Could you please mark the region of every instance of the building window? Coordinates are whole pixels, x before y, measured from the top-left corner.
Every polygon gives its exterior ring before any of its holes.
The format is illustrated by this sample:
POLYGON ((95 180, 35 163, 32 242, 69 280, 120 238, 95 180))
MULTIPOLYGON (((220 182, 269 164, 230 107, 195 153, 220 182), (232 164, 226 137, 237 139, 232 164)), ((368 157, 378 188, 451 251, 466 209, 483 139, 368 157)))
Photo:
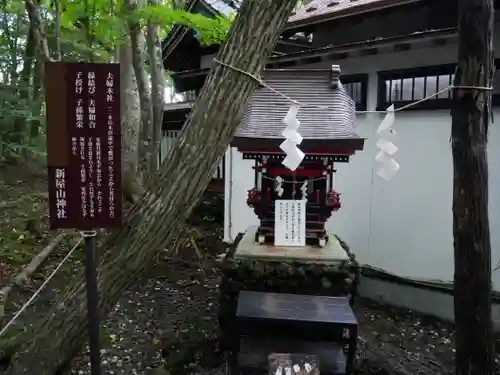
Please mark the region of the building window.
POLYGON ((181 101, 186 102, 192 102, 196 101, 197 97, 198 94, 196 90, 191 90, 178 94, 184 99, 181 101))
POLYGON ((356 111, 366 111, 366 97, 368 89, 368 74, 356 74, 358 75, 346 76, 341 76, 340 81, 344 87, 347 93, 352 99, 356 105, 356 111))
POLYGON ((349 96, 353 99, 356 105, 356 110, 361 111, 365 111, 367 108, 367 91, 368 75, 364 74, 359 75, 343 76, 340 77, 341 82, 349 96))
MULTIPOLYGON (((379 72, 378 101, 377 110, 384 110, 392 104, 399 108, 418 101, 424 98, 435 94, 443 90, 452 85, 454 79, 455 67, 454 63, 447 65, 435 66, 392 71, 379 72)), ((417 104, 407 109, 447 109, 451 107, 452 91, 448 90, 424 102, 417 104)))

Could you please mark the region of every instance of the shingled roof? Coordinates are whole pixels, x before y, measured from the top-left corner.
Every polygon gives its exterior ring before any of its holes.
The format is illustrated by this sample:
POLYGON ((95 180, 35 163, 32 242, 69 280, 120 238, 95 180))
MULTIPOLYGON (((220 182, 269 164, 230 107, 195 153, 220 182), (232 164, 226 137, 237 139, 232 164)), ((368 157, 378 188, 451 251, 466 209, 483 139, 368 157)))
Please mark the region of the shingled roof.
POLYGON ((419 1, 420 0, 314 0, 307 5, 300 8, 289 18, 287 27, 323 21, 331 17, 339 17, 351 15, 358 13, 366 12, 377 9, 388 7, 419 1))
POLYGON ((289 22, 293 22, 299 20, 315 17, 332 13, 337 12, 344 9, 353 8, 364 5, 379 2, 382 0, 314 0, 307 5, 300 8, 289 18, 289 22))
MULTIPOLYGON (((290 70, 266 70, 263 78, 268 85, 283 94, 301 103, 297 117, 301 123, 299 133, 303 136, 305 147, 311 141, 321 140, 327 142, 343 140, 360 141, 361 149, 363 142, 356 132, 355 103, 346 92, 344 87, 332 88, 330 84, 331 70, 316 70, 292 69, 290 70), (324 106, 329 108, 317 108, 313 106, 324 106)), ((235 135, 235 142, 239 143, 238 138, 266 140, 276 140, 276 147, 283 139, 281 133, 285 127, 283 120, 291 105, 290 101, 265 87, 261 87, 254 92, 241 125, 235 135)))

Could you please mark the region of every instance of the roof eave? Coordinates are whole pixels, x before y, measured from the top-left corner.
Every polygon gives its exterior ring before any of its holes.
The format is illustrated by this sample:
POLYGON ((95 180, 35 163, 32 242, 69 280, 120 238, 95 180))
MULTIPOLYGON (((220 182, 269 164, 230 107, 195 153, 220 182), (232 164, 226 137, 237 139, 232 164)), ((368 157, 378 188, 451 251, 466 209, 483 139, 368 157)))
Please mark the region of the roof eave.
MULTIPOLYGON (((164 43, 162 46, 162 52, 164 61, 172 52, 182 40, 185 36, 187 34, 188 28, 181 24, 176 24, 165 38, 163 39, 164 43), (172 48, 172 44, 174 44, 172 48)), ((199 0, 191 0, 185 5, 184 9, 190 13, 196 6, 199 0)))
POLYGON ((348 52, 368 48, 378 48, 392 45, 400 43, 425 42, 425 41, 443 38, 454 38, 457 34, 457 28, 453 27, 454 28, 446 28, 419 32, 391 37, 375 39, 364 41, 345 44, 346 45, 331 46, 300 52, 290 54, 283 56, 278 56, 270 59, 269 64, 278 64, 283 62, 305 58, 309 58, 320 57, 336 53, 348 52))
MULTIPOLYGON (((357 137, 350 138, 315 139, 304 139, 301 144, 301 149, 307 154, 326 154, 331 153, 331 155, 340 154, 353 154, 357 151, 363 150, 364 146, 365 138, 357 137)), ((268 138, 240 136, 236 135, 230 143, 231 147, 233 147, 250 150, 265 149, 276 150, 276 153, 282 153, 279 145, 283 142, 283 138, 268 138)))
MULTIPOLYGON (((272 64, 278 64, 283 62, 318 57, 367 48, 376 48, 400 43, 423 42, 430 40, 445 38, 449 39, 457 37, 457 28, 444 28, 442 29, 419 32, 381 39, 376 39, 336 46, 332 46, 280 56, 273 57, 268 61, 267 65, 272 64)), ((175 78, 191 77, 205 75, 209 72, 210 68, 203 68, 194 70, 178 72, 171 75, 175 78)))
POLYGON ((423 0, 383 0, 375 2, 361 5, 338 11, 333 11, 329 13, 309 17, 294 21, 288 22, 285 27, 285 30, 288 30, 320 23, 356 15, 370 12, 387 8, 409 4, 422 1, 423 0))

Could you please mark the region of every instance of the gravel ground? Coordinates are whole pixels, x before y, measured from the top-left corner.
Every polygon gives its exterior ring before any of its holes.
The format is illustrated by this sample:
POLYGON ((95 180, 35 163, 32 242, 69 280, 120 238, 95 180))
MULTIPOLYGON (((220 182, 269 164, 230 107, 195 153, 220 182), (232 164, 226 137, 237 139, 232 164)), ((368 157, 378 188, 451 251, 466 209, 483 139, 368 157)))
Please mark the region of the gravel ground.
MULTIPOLYGON (((104 341, 103 358, 103 374, 143 374, 166 375, 168 371, 151 370, 162 364, 162 348, 171 347, 179 349, 178 353, 170 356, 166 363, 166 368, 172 368, 178 361, 188 363, 188 367, 178 371, 172 371, 171 374, 203 374, 224 375, 226 368, 222 363, 221 356, 214 348, 214 338, 217 333, 217 272, 214 268, 206 278, 198 269, 182 269, 182 262, 168 265, 178 273, 176 278, 150 280, 125 293, 123 297, 105 323, 105 329, 108 339, 104 341)), ((439 367, 443 373, 453 374, 454 356, 454 332, 450 325, 409 311, 395 308, 360 299, 354 308, 361 327, 359 356, 364 357, 363 348, 367 346, 376 351, 378 346, 382 353, 388 352, 414 364, 423 363, 431 363, 439 367)), ((75 368, 72 374, 90 374, 85 355, 75 361, 75 368)), ((498 354, 495 361, 500 362, 498 354)))
MULTIPOLYGON (((170 375, 193 374, 224 375, 226 369, 221 353, 216 350, 218 273, 212 260, 212 267, 205 265, 205 274, 200 270, 197 262, 179 259, 163 262, 157 269, 154 277, 125 292, 115 308, 103 323, 102 336, 102 374, 119 375, 170 375), (167 360, 163 359, 161 354, 167 354, 167 360)), ((360 324, 359 356, 365 357, 367 348, 382 355, 389 352, 391 357, 402 358, 401 363, 411 363, 419 369, 419 362, 438 366, 442 374, 452 374, 454 359, 454 331, 450 325, 425 316, 360 299, 354 308, 360 324)), ((90 374, 87 352, 75 360, 71 374, 90 374)), ((52 301, 52 292, 48 290, 40 299, 52 301)), ((496 345, 500 349, 500 339, 496 345)), ((497 365, 500 358, 497 353, 497 365)))
MULTIPOLYGON (((200 269, 197 261, 182 259, 162 261, 150 279, 137 285, 124 293, 119 302, 104 322, 101 334, 102 342, 102 374, 119 375, 176 375, 193 374, 224 375, 226 368, 222 356, 216 347, 217 321, 218 270, 212 256, 208 262, 204 262, 204 273, 200 269)), ((364 358, 369 350, 383 357, 400 359, 400 363, 418 369, 422 366, 437 366, 443 374, 453 374, 454 356, 454 330, 450 325, 406 310, 397 309, 360 299, 354 307, 360 326, 358 355, 364 358)), ((47 288, 33 308, 40 309, 40 313, 49 308, 57 294, 57 288, 47 288)), ((90 374, 88 356, 85 352, 80 358, 75 359, 72 374, 90 374)), ((27 289, 19 289, 19 301, 25 301, 42 280, 37 280, 27 289)), ((212 246, 220 252, 222 245, 212 246)), ((22 330, 22 318, 17 325, 22 330)), ((500 357, 497 353, 496 362, 500 364, 500 357)), ((497 340, 497 351, 500 346, 500 340, 497 340)))
MULTIPOLYGON (((170 346, 181 347, 176 359, 171 361, 190 361, 191 354, 187 352, 192 346, 206 342, 212 342, 216 334, 217 322, 217 273, 212 271, 205 277, 199 269, 182 269, 182 262, 173 262, 166 266, 180 271, 175 277, 152 279, 126 292, 104 323, 101 354, 103 374, 119 375, 124 374, 140 375, 153 373, 164 374, 158 370, 151 371, 162 364, 162 349, 170 346)), ((71 374, 90 374, 87 354, 76 360, 71 374)), ((216 367, 214 374, 222 373, 223 366, 218 373, 216 367)), ((190 366, 196 372, 198 366, 190 366)), ((170 367, 176 363, 166 363, 170 367)))

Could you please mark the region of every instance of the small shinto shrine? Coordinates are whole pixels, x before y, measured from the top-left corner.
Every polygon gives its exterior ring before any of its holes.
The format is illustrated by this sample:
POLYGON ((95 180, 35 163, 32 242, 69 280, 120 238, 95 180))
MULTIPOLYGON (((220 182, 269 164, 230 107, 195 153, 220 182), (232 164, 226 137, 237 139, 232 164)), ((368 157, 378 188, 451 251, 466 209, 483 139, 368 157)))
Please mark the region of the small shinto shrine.
MULTIPOLYGON (((265 87, 258 89, 254 95, 242 125, 231 144, 242 153, 244 159, 253 159, 254 185, 248 189, 247 202, 261 222, 257 228, 249 228, 241 246, 261 245, 274 246, 273 253, 277 254, 277 247, 303 246, 312 247, 336 247, 336 241, 328 234, 325 226, 332 213, 341 209, 341 193, 335 190, 334 183, 335 167, 336 163, 348 163, 351 155, 363 148, 364 140, 355 133, 356 122, 355 105, 339 81, 340 69, 336 65, 331 71, 311 71, 285 70, 267 71, 265 81, 272 87, 300 103, 295 110, 300 127, 298 131, 303 139, 298 148, 305 155, 298 168, 292 170, 283 165, 286 155, 279 146, 284 141, 283 132, 286 126, 284 120, 290 113, 291 103, 265 87)), ((248 248, 242 252, 260 251, 248 248)))
POLYGON ((352 155, 363 149, 364 140, 355 133, 356 124, 355 105, 339 80, 340 68, 334 65, 331 70, 267 70, 263 78, 266 84, 278 91, 280 95, 266 87, 259 87, 252 97, 242 124, 232 143, 245 159, 254 161, 251 171, 254 176, 254 186, 248 186, 247 203, 259 219, 259 225, 251 227, 237 239, 225 258, 220 286, 220 312, 221 344, 233 353, 231 366, 233 374, 267 368, 279 374, 280 368, 307 368, 306 373, 315 373, 314 366, 321 370, 321 374, 351 374, 355 350, 357 323, 350 306, 356 293, 359 276, 359 265, 345 244, 327 230, 326 223, 333 213, 341 208, 340 192, 335 190, 334 179, 336 163, 347 163, 352 155))

